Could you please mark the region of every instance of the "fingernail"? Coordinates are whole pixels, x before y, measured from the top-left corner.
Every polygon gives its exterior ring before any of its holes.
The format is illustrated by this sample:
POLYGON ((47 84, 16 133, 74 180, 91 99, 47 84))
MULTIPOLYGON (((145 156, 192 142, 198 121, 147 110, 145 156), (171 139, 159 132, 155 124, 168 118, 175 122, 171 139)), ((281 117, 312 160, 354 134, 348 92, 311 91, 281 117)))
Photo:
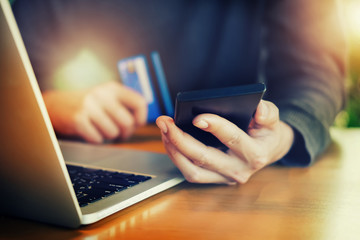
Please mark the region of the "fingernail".
POLYGON ((206 121, 202 120, 198 121, 195 121, 193 124, 197 127, 201 129, 204 129, 210 126, 208 124, 206 121))
POLYGON ((263 102, 261 102, 261 115, 262 117, 266 117, 268 113, 268 109, 265 103, 263 102))
POLYGON ((168 130, 166 125, 163 121, 159 121, 158 123, 157 121, 157 125, 164 134, 166 134, 168 130))

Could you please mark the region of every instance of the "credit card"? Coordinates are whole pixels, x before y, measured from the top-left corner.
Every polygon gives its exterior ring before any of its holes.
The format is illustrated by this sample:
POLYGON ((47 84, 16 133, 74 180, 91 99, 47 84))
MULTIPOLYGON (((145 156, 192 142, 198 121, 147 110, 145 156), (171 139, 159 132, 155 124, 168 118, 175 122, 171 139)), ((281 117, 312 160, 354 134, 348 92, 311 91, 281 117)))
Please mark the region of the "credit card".
POLYGON ((172 117, 174 113, 174 107, 169 92, 165 75, 158 52, 154 51, 150 55, 152 71, 151 71, 145 55, 142 54, 122 59, 118 63, 118 68, 121 79, 124 85, 133 89, 143 95, 148 104, 148 117, 147 122, 152 123, 161 115, 165 114, 172 117), (157 81, 152 81, 152 72, 156 80, 157 81))
POLYGON ((161 61, 160 56, 158 52, 155 51, 151 53, 151 58, 155 72, 158 86, 165 112, 163 113, 165 114, 172 117, 174 116, 174 104, 169 93, 167 81, 165 75, 161 61))

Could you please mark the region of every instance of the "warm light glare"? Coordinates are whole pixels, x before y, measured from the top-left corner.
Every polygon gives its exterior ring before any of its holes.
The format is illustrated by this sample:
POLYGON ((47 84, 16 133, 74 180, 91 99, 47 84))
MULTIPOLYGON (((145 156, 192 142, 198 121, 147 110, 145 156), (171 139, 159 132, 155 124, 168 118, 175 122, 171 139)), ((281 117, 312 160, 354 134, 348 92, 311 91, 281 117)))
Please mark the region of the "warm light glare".
POLYGON ((113 80, 114 78, 111 73, 91 51, 85 49, 80 51, 75 57, 75 58, 70 60, 59 68, 55 73, 54 77, 55 85, 56 89, 67 90, 71 90, 82 89, 90 87, 106 81, 113 80))
POLYGON ((344 13, 346 21, 346 24, 349 36, 352 38, 357 38, 360 42, 360 0, 346 0, 348 1, 344 1, 345 12, 344 13))

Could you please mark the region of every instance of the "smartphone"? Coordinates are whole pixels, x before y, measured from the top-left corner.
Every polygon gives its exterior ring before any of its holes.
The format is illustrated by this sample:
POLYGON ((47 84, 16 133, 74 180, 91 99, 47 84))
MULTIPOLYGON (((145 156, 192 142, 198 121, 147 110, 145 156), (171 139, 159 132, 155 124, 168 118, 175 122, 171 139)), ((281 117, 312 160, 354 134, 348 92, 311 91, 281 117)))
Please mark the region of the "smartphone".
POLYGON ((230 121, 243 130, 246 131, 261 99, 266 90, 265 84, 261 83, 257 83, 255 84, 243 85, 231 87, 190 91, 178 93, 176 98, 174 120, 177 126, 197 139, 207 145, 219 148, 227 148, 218 139, 211 134, 196 127, 192 123, 193 119, 198 115, 204 113, 209 113, 216 114, 230 121))

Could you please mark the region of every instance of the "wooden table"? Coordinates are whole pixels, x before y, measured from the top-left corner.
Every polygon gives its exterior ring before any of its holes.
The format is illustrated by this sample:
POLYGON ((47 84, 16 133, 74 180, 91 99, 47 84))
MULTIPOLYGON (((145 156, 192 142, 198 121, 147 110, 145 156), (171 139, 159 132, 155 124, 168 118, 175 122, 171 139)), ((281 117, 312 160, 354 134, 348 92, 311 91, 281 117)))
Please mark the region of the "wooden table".
MULTIPOLYGON (((360 129, 331 129, 334 142, 324 155, 310 168, 289 168, 274 166, 269 167, 259 172, 245 185, 233 186, 203 185, 191 184, 186 182, 137 204, 92 225, 83 227, 76 230, 71 230, 24 220, 7 217, 0 217, 0 239, 107 239, 111 238, 120 239, 198 239, 289 239, 323 240, 334 239, 360 239, 360 129)), ((153 125, 139 130, 136 135, 127 143, 120 146, 161 152, 165 151, 161 144, 158 130, 153 125)))

